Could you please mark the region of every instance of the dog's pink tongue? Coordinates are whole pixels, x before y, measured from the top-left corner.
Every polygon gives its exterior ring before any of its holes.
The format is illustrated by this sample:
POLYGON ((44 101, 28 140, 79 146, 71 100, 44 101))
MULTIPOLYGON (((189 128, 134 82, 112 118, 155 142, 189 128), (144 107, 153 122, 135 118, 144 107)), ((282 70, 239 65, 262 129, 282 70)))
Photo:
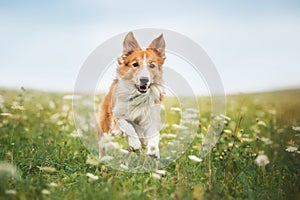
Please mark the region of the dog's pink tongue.
POLYGON ((146 93, 148 88, 147 86, 139 86, 139 89, 138 90, 142 93, 146 93))

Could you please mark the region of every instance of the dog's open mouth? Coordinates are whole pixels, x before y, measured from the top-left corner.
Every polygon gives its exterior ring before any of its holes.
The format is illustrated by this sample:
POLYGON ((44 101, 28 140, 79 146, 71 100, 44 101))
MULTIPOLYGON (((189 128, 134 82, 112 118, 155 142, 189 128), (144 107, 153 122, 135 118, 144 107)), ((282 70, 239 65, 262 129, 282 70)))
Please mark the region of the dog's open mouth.
POLYGON ((137 86, 139 85, 136 86, 139 92, 142 93, 146 93, 148 90, 150 86, 145 85, 137 86))

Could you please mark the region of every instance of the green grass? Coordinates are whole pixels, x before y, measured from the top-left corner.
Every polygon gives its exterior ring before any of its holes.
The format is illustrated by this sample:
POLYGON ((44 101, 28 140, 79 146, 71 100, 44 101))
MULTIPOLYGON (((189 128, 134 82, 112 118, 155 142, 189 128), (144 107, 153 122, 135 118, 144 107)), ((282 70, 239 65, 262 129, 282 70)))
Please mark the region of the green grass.
MULTIPOLYGON (((115 170, 101 163, 91 162, 89 153, 78 137, 74 137, 75 129, 73 120, 71 100, 63 99, 64 94, 39 92, 38 91, 10 90, 1 89, 0 93, 4 101, 0 109, 0 161, 0 199, 300 199, 300 152, 286 152, 287 146, 293 146, 300 149, 300 131, 293 130, 292 126, 300 126, 300 90, 291 90, 268 93, 245 95, 235 95, 227 97, 227 115, 232 119, 227 119, 223 132, 217 144, 201 163, 188 159, 188 155, 198 155, 201 147, 201 135, 206 133, 210 119, 210 98, 199 98, 199 105, 201 110, 200 123, 197 135, 188 149, 181 157, 164 168, 166 175, 160 175, 160 179, 154 178, 152 172, 135 174, 115 170), (258 154, 266 154, 271 162, 265 166, 265 171, 254 162, 258 154), (98 180, 93 180, 87 176, 87 172, 99 177, 98 180), (49 185, 55 183, 56 187, 49 185)), ((169 118, 169 123, 175 123, 179 120, 175 118, 169 118)), ((172 128, 164 131, 172 133, 172 128)))

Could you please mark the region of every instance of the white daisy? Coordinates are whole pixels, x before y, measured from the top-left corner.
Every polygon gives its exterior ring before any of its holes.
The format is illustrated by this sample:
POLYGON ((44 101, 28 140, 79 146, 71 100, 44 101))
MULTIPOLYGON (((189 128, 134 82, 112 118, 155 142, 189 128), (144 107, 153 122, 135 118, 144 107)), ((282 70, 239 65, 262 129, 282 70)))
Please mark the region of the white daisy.
POLYGON ((3 116, 11 117, 13 115, 10 113, 1 113, 0 115, 3 116))
POLYGON ((97 180, 100 178, 98 176, 94 175, 91 173, 87 173, 86 176, 88 177, 92 180, 97 180))
POLYGON ((257 125, 260 125, 266 127, 267 126, 265 122, 260 120, 261 121, 258 121, 257 125))
POLYGON ((152 173, 152 178, 157 179, 161 179, 161 175, 156 173, 152 173))
POLYGON ((189 155, 188 158, 193 161, 198 162, 202 162, 202 159, 194 155, 189 155))
POLYGON ((292 126, 292 129, 296 131, 300 131, 300 126, 292 126))
POLYGON ((267 166, 265 165, 269 164, 269 160, 267 156, 265 155, 260 155, 255 159, 257 160, 255 160, 258 166, 267 166))
POLYGON ((232 133, 232 131, 228 129, 223 130, 224 133, 228 133, 228 134, 232 133))
POLYGON ((46 189, 43 189, 42 192, 42 194, 49 195, 50 193, 50 191, 46 189))
POLYGON ((286 147, 285 151, 290 152, 296 152, 298 148, 296 147, 291 146, 287 146, 287 149, 286 147))
POLYGON ((59 185, 57 183, 51 182, 51 183, 47 185, 50 187, 57 187, 59 185))
POLYGON ((166 171, 164 170, 156 170, 156 173, 161 175, 165 175, 166 173, 166 171))
POLYGON ((15 190, 9 189, 11 190, 5 190, 5 194, 16 195, 17 191, 15 190))

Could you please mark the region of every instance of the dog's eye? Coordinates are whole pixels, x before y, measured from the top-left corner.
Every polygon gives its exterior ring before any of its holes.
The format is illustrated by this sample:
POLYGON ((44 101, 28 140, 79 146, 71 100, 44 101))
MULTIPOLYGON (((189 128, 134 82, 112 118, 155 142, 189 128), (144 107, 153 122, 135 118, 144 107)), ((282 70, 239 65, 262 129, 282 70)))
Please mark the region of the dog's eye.
POLYGON ((155 68, 156 67, 155 64, 152 63, 148 66, 151 68, 155 68))
POLYGON ((136 62, 131 65, 134 67, 138 67, 140 65, 136 62))

